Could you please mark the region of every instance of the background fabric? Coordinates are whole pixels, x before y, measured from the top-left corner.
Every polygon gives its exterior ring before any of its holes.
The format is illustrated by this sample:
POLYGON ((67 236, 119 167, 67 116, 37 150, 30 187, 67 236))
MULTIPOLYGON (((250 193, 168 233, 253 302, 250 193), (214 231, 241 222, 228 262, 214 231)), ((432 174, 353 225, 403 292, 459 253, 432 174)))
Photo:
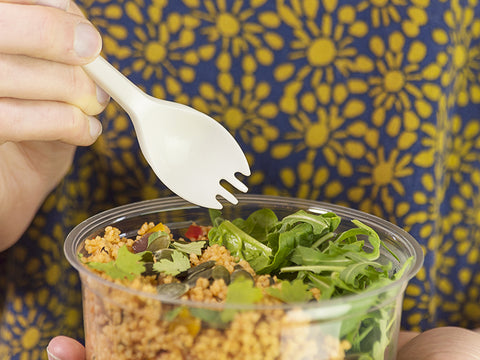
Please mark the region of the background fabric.
MULTIPOLYGON (((425 249, 425 265, 406 290, 402 323, 406 329, 421 330, 444 325, 480 327, 480 115, 480 12, 478 1, 412 0, 371 0, 349 1, 321 0, 203 0, 83 0, 79 3, 103 35, 105 56, 128 77, 151 95, 188 104, 214 117, 235 136, 246 153, 253 173, 246 180, 251 192, 316 199, 356 208, 383 217, 409 231, 425 249)), ((51 337, 62 334, 82 339, 81 302, 78 277, 63 257, 63 240, 74 225, 96 212, 133 201, 171 195, 149 168, 139 151, 134 132, 126 114, 113 101, 101 117, 105 132, 91 148, 79 148, 71 172, 47 200, 28 231, 17 245, 0 255, 0 359, 27 359, 45 358, 44 349, 51 337)))

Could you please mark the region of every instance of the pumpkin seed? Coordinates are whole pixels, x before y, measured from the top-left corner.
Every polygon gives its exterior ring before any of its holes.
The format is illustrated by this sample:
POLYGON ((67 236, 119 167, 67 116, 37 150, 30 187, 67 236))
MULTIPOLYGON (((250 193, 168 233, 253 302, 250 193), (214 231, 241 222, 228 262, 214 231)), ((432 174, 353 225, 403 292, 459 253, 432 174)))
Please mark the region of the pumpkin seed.
POLYGON ((230 282, 230 274, 228 270, 222 265, 217 265, 213 267, 211 276, 214 280, 218 280, 223 279, 226 285, 228 285, 230 282))
POLYGON ((251 280, 253 282, 254 280, 251 274, 245 270, 243 269, 236 269, 238 270, 234 270, 230 277, 231 282, 233 282, 238 279, 242 278, 243 279, 251 280))
POLYGON ((198 272, 204 271, 204 270, 212 268, 215 264, 215 260, 212 260, 205 262, 198 265, 190 268, 176 275, 176 278, 180 280, 181 281, 183 281, 189 278, 198 272))
POLYGON ((164 284, 157 286, 157 293, 168 299, 176 299, 180 297, 186 293, 189 289, 188 285, 184 283, 167 283, 169 284, 164 284))
POLYGON ((163 231, 159 231, 152 233, 148 238, 148 244, 146 250, 148 251, 155 252, 159 250, 168 248, 171 242, 171 240, 169 234, 163 231))
POLYGON ((155 252, 155 257, 157 261, 160 261, 161 259, 165 259, 170 261, 174 260, 171 258, 174 251, 173 249, 164 248, 166 249, 161 249, 155 252))
POLYGON ((194 273, 185 280, 185 283, 191 287, 193 287, 195 286, 198 279, 201 278, 210 279, 212 274, 212 268, 207 268, 202 271, 196 272, 194 273))

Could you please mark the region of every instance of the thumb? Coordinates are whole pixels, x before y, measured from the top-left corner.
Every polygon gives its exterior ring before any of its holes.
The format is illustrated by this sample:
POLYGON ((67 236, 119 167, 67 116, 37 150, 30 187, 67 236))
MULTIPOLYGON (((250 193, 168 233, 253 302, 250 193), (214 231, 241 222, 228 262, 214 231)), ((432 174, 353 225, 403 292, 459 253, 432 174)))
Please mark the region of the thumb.
POLYGON ((71 338, 64 336, 57 336, 51 340, 46 349, 48 356, 48 360, 85 360, 86 356, 84 346, 77 341, 71 338))
POLYGON ((445 360, 457 359, 468 360, 476 360, 480 359, 480 334, 473 331, 457 327, 442 327, 429 330, 424 332, 419 335, 414 337, 398 350, 397 360, 424 360, 428 359, 445 360))

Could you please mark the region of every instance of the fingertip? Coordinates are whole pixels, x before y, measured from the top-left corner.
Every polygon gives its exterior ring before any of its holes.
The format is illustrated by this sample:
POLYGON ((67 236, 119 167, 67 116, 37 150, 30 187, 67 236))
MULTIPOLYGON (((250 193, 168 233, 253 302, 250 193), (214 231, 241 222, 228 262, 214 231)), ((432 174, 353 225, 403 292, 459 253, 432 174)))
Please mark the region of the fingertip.
POLYGON ((102 40, 100 34, 94 26, 87 22, 79 22, 76 26, 75 30, 74 43, 74 50, 77 56, 82 60, 92 60, 100 54, 102 46, 102 40))
POLYGON ((96 94, 97 100, 102 106, 106 106, 110 100, 110 95, 103 90, 102 88, 97 85, 96 88, 96 94))
POLYGON ((46 349, 49 360, 85 360, 85 350, 84 346, 77 341, 71 338, 64 336, 57 336, 50 341, 46 349))
POLYGON ((101 135, 102 131, 102 125, 100 121, 94 117, 90 116, 88 116, 89 124, 89 129, 90 135, 93 141, 94 141, 101 135))

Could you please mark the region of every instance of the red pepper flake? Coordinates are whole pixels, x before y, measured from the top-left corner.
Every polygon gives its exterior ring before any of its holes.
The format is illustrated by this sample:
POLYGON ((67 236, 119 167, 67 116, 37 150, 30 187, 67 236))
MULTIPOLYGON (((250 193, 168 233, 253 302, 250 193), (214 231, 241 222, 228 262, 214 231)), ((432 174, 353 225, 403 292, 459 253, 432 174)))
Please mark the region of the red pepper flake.
POLYGON ((193 224, 191 224, 187 230, 185 234, 185 237, 192 241, 196 241, 200 239, 206 235, 203 227, 193 224))

